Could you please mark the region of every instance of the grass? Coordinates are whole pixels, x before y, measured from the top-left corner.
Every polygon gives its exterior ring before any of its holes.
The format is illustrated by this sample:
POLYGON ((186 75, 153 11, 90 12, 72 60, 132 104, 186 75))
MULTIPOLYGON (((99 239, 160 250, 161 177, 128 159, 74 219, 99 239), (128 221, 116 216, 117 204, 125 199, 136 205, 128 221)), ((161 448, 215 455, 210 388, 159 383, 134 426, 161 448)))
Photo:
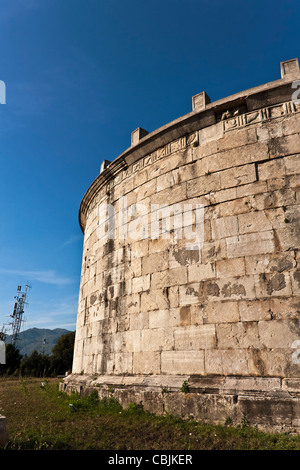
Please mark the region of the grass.
POLYGON ((237 427, 231 426, 229 422, 216 426, 200 423, 193 420, 183 420, 170 416, 155 416, 143 410, 141 406, 132 403, 124 410, 112 395, 107 399, 99 400, 96 392, 88 397, 81 398, 76 394, 69 396, 59 391, 59 379, 46 379, 43 387, 42 379, 28 378, 0 379, 0 414, 6 416, 9 439, 6 449, 11 450, 153 450, 294 450, 300 450, 300 436, 285 434, 270 434, 261 432, 254 428, 249 427, 245 421, 237 427))

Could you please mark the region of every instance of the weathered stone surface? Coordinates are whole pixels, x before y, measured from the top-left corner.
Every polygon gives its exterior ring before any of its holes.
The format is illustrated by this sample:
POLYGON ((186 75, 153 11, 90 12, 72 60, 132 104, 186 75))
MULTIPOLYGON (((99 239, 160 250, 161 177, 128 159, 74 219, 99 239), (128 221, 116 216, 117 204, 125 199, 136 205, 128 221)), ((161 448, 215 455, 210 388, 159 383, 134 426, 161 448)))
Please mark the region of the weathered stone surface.
POLYGON ((300 334, 300 253, 300 104, 291 100, 292 81, 299 76, 298 62, 291 60, 281 64, 283 78, 212 103, 203 93, 194 96, 192 112, 149 134, 140 128, 132 133, 132 146, 106 166, 87 191, 81 203, 79 218, 85 236, 84 240, 73 368, 71 376, 65 381, 66 387, 96 387, 90 375, 96 376, 104 397, 110 385, 116 384, 116 395, 124 404, 140 400, 153 412, 167 411, 216 422, 230 418, 238 422, 246 414, 249 422, 259 425, 300 429, 300 334), (108 219, 98 217, 100 204, 110 204, 113 209, 108 219), (180 391, 184 381, 189 381, 194 393, 180 391))

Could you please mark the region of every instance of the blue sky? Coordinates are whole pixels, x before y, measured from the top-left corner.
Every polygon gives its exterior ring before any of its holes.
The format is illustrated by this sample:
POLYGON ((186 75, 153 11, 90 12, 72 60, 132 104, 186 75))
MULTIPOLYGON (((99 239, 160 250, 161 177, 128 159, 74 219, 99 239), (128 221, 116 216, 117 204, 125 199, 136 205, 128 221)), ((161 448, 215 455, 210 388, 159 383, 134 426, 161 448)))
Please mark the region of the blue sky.
POLYGON ((213 101, 254 86, 280 78, 280 61, 300 56, 299 1, 281 1, 153 0, 146 2, 130 0, 0 0, 0 79, 6 83, 6 104, 0 105, 0 327, 9 321, 18 285, 31 284, 23 329, 34 327, 75 329, 76 321, 83 238, 78 222, 78 208, 83 195, 98 173, 103 159, 112 160, 129 147, 131 132, 139 126, 150 132, 192 110, 192 96, 205 90, 213 101))

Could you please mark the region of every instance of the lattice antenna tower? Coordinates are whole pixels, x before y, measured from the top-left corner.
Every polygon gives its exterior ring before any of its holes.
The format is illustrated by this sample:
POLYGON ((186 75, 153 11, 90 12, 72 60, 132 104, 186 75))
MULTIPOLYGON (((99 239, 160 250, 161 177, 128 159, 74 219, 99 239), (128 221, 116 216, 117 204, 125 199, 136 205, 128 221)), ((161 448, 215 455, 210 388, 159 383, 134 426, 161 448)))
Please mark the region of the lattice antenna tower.
POLYGON ((15 297, 16 300, 14 305, 13 314, 10 316, 14 319, 11 324, 12 328, 12 343, 15 347, 19 338, 20 329, 23 322, 23 317, 25 305, 27 305, 26 299, 27 299, 28 292, 31 287, 28 283, 26 285, 25 291, 22 292, 21 286, 17 286, 17 294, 15 297))

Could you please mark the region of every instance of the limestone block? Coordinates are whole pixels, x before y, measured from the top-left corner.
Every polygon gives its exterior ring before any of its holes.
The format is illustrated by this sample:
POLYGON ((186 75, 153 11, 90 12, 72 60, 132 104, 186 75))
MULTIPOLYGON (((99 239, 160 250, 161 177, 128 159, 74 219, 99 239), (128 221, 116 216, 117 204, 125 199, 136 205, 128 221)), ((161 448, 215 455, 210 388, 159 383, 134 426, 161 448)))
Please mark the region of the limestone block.
POLYGON ((267 125, 263 123, 260 127, 259 125, 256 130, 258 141, 262 142, 266 142, 273 138, 280 137, 284 134, 282 124, 283 126, 283 123, 281 119, 278 123, 273 121, 271 125, 267 125))
POLYGON ((140 312, 131 313, 130 316, 130 329, 133 330, 141 330, 145 328, 149 328, 149 313, 147 312, 142 312, 138 311, 140 312))
POLYGON ((148 167, 149 171, 148 170, 148 175, 149 179, 161 176, 161 175, 169 172, 177 168, 187 164, 192 161, 192 150, 188 148, 184 151, 178 151, 168 156, 165 156, 154 164, 148 167))
POLYGON ((237 166, 246 165, 250 163, 258 162, 264 160, 268 159, 268 143, 257 142, 257 143, 250 144, 244 147, 236 148, 231 149, 216 153, 205 158, 209 158, 209 169, 211 172, 222 171, 220 170, 230 169, 237 166))
POLYGON ((269 149, 270 158, 277 158, 277 157, 300 153, 300 134, 294 134, 286 136, 277 138, 272 140, 268 143, 269 149))
POLYGON ((291 281, 288 273, 279 273, 271 274, 267 273, 265 274, 261 274, 256 277, 256 294, 258 298, 262 297, 271 296, 288 296, 292 294, 291 281))
MULTIPOLYGON (((157 183, 158 183, 156 178, 153 179, 148 181, 141 185, 136 189, 137 203, 138 204, 143 204, 143 200, 147 197, 151 196, 151 195, 155 194, 156 191, 161 191, 159 190, 165 189, 166 186, 163 187, 161 184, 157 188, 157 183)), ((167 173, 168 176, 171 173, 167 173)))
POLYGON ((176 325, 185 326, 191 325, 191 309, 193 304, 189 305, 183 306, 180 306, 179 310, 179 314, 180 322, 176 325))
POLYGON ((239 315, 241 322, 256 322, 262 320, 266 321, 271 319, 272 310, 270 307, 270 300, 242 300, 238 302, 239 315))
POLYGON ((250 183, 242 186, 238 186, 236 189, 237 194, 237 198, 241 198, 247 196, 251 196, 262 193, 266 193, 268 189, 267 187, 267 183, 264 181, 255 181, 257 182, 250 183))
POLYGON ((290 273, 291 282, 292 286, 292 291, 295 296, 297 295, 298 297, 300 294, 300 272, 299 267, 298 269, 290 273))
POLYGON ((128 255, 127 255, 130 259, 132 261, 138 258, 140 258, 144 256, 147 256, 149 251, 149 243, 148 239, 143 239, 145 240, 139 240, 131 243, 128 248, 128 255))
POLYGON ((179 306, 179 287, 177 286, 171 286, 166 289, 166 293, 168 297, 169 305, 170 308, 175 308, 179 306))
POLYGON ((272 231, 265 231, 258 233, 253 233, 243 234, 238 237, 227 237, 226 242, 227 254, 228 258, 237 257, 248 256, 252 256, 262 254, 272 253, 275 248, 274 236, 272 231))
POLYGON ((279 378, 259 377, 226 377, 224 383, 220 388, 225 391, 231 390, 235 390, 237 394, 242 393, 246 391, 254 391, 258 392, 263 391, 267 391, 271 392, 276 390, 281 391, 281 381, 279 378))
POLYGON ((141 337, 141 331, 139 330, 129 330, 124 332, 124 338, 127 352, 139 352, 141 349, 142 338, 141 337))
POLYGON ((204 308, 205 315, 207 322, 213 324, 239 322, 239 316, 238 303, 233 301, 210 301, 204 308))
POLYGON ((182 266, 186 266, 192 264, 196 264, 200 262, 201 260, 201 250, 197 249, 193 250, 187 249, 186 246, 182 247, 182 248, 178 246, 173 246, 169 251, 169 265, 170 269, 182 266))
POLYGON ((228 188, 232 187, 251 183, 256 181, 256 170, 254 164, 248 164, 250 165, 245 165, 228 169, 220 172, 220 176, 221 188, 228 188))
POLYGON ((263 347, 270 349, 285 349, 293 353, 291 346, 295 340, 300 340, 300 332, 299 325, 296 319, 290 319, 288 320, 280 320, 262 321, 258 322, 258 327, 261 343, 263 347))
POLYGON ((211 173, 213 174, 208 174, 204 176, 199 177, 189 181, 187 181, 187 197, 190 198, 203 195, 212 192, 217 191, 221 188, 220 183, 220 179, 218 173, 211 173))
POLYGON ((235 200, 237 196, 237 188, 233 187, 235 188, 231 188, 222 190, 216 192, 210 193, 210 196, 211 202, 215 204, 227 201, 235 200))
POLYGON ((287 175, 300 174, 300 154, 296 154, 288 157, 286 157, 283 159, 285 164, 286 172, 287 175))
POLYGON ((160 253, 165 251, 169 249, 170 245, 172 242, 172 240, 170 239, 156 238, 158 239, 151 238, 149 241, 149 248, 147 245, 147 252, 145 253, 146 257, 149 252, 149 254, 154 253, 160 253))
POLYGON ((172 328, 165 327, 163 328, 158 328, 152 329, 142 330, 141 335, 141 344, 140 342, 141 351, 154 351, 169 350, 173 349, 174 343, 173 332, 172 328))
POLYGON ((214 325, 200 325, 196 326, 187 326, 175 329, 174 334, 175 350, 178 351, 182 350, 185 351, 189 350, 210 349, 215 347, 216 343, 216 334, 214 325))
POLYGON ((245 269, 245 259, 243 258, 230 258, 232 259, 224 260, 220 260, 216 261, 216 269, 217 277, 219 278, 226 277, 231 276, 229 277, 244 276, 246 272, 245 269))
POLYGON ((126 309, 129 314, 139 313, 141 311, 140 302, 140 296, 138 293, 134 293, 136 294, 126 295, 126 309))
POLYGON ((258 327, 256 322, 239 322, 237 323, 223 324, 218 324, 216 327, 217 344, 219 349, 257 348, 261 347, 258 331, 258 327))
POLYGON ((165 189, 159 192, 154 194, 150 197, 151 207, 152 208, 151 212, 158 209, 156 205, 162 206, 166 205, 170 206, 186 199, 186 183, 184 182, 170 188, 165 189))
POLYGON ((200 141, 200 145, 197 147, 193 149, 193 160, 195 161, 204 157, 212 155, 218 152, 218 145, 216 140, 206 141, 208 142, 202 142, 200 133, 199 131, 200 136, 199 137, 200 141))
POLYGON ((164 309, 168 308, 170 304, 168 296, 168 291, 165 289, 160 289, 162 288, 158 289, 154 289, 146 292, 141 293, 141 311, 150 311, 160 309, 164 309))
POLYGON ((286 251, 291 249, 300 249, 300 228, 298 224, 289 224, 287 223, 285 227, 276 230, 276 236, 278 245, 282 251, 286 251))
POLYGON ((164 310, 162 309, 156 310, 149 312, 149 329, 152 329, 170 327, 179 326, 181 323, 180 312, 180 308, 173 308, 164 310))
POLYGON ((285 176, 285 170, 284 159, 279 159, 269 161, 258 165, 258 171, 259 179, 260 181, 264 181, 274 177, 276 178, 280 177, 285 176))
POLYGON ((250 212, 238 215, 238 221, 239 233, 242 234, 254 232, 260 232, 268 230, 272 230, 272 225, 268 219, 263 211, 253 211, 255 212, 250 212))
POLYGON ((269 299, 270 305, 270 312, 272 313, 272 317, 278 320, 284 319, 299 318, 300 308, 299 302, 293 297, 287 298, 274 297, 269 299))
POLYGON ((170 286, 174 286, 187 283, 187 267, 181 267, 179 268, 175 268, 161 272, 157 272, 152 274, 151 279, 151 289, 158 289, 170 286))
POLYGON ((256 128, 247 128, 245 129, 241 129, 234 132, 227 133, 224 137, 218 140, 219 151, 221 151, 237 147, 241 147, 251 143, 255 143, 257 141, 256 128))
POLYGON ((292 361, 292 355, 294 350, 289 347, 289 349, 280 349, 275 347, 270 350, 262 348, 263 349, 253 349, 248 351, 249 356, 248 365, 249 375, 260 375, 274 377, 291 377, 299 375, 299 365, 294 365, 292 361))
MULTIPOLYGON (((206 143, 210 142, 215 144, 219 141, 217 140, 222 138, 224 134, 223 125, 221 122, 216 123, 216 124, 206 127, 203 128, 198 131, 199 141, 200 145, 203 147, 206 143)), ((218 149, 218 146, 216 146, 214 152, 218 149)))
POLYGON ((233 215, 235 216, 224 217, 216 219, 211 220, 212 233, 212 237, 214 240, 232 236, 238 235, 239 231, 238 220, 237 216, 233 215))
POLYGON ((98 354, 93 363, 93 360, 91 360, 90 364, 86 363, 87 364, 83 364, 83 370, 91 371, 91 373, 100 374, 106 374, 110 375, 114 373, 114 366, 115 368, 114 361, 114 354, 98 354))
POLYGON ((131 145, 135 145, 144 137, 148 134, 148 131, 147 131, 140 127, 139 127, 131 133, 131 145))
POLYGON ((199 302, 199 283, 192 283, 187 285, 181 286, 179 286, 179 302, 180 306, 190 305, 199 302))
POLYGON ((218 349, 214 350, 210 349, 205 351, 205 374, 232 375, 248 375, 248 351, 244 349, 240 349, 222 350, 218 349))
POLYGON ((192 99, 192 107, 193 111, 201 111, 205 109, 206 105, 210 103, 211 101, 209 97, 206 93, 205 91, 193 96, 192 99))
POLYGON ((133 374, 143 374, 147 375, 152 374, 160 374, 160 352, 150 351, 142 351, 133 353, 133 374))
POLYGON ((284 135, 288 135, 298 133, 300 132, 300 121, 298 116, 296 115, 294 116, 290 116, 289 118, 282 122, 283 133, 284 135))
POLYGON ((132 279, 132 293, 137 293, 145 291, 150 289, 150 274, 142 276, 140 276, 132 279))
POLYGON ((115 365, 114 372, 116 374, 131 374, 132 372, 133 364, 133 360, 132 358, 133 354, 131 353, 121 352, 123 353, 118 353, 114 354, 114 367, 115 365))
MULTIPOLYGON (((141 171, 136 172, 133 177, 133 187, 136 188, 145 183, 149 180, 148 168, 147 167, 145 168, 139 170, 141 171)), ((133 203, 136 202, 135 200, 133 203)))
POLYGON ((228 217, 234 215, 232 214, 237 215, 241 213, 247 213, 249 210, 249 206, 251 207, 249 198, 242 198, 230 201, 229 201, 219 204, 218 209, 219 213, 218 214, 219 217, 228 217))
POLYGON ((202 261, 204 264, 210 262, 220 259, 226 259, 227 257, 226 246, 226 242, 225 238, 220 240, 216 240, 212 242, 206 242, 203 247, 201 257, 202 261))
POLYGON ((194 351, 173 351, 163 351, 161 354, 161 372, 164 374, 204 374, 204 350, 194 351))
POLYGON ((235 277, 223 279, 212 280, 208 280, 204 281, 200 284, 199 293, 199 298, 206 298, 210 301, 217 300, 217 299, 224 300, 252 299, 256 296, 255 289, 255 281, 253 276, 243 276, 239 277, 235 277))
POLYGON ((150 273, 166 270, 168 267, 168 255, 167 251, 162 253, 155 253, 149 254, 149 255, 142 258, 142 275, 146 275, 150 273))
MULTIPOLYGON (((179 176, 179 169, 175 169, 170 171, 162 175, 157 177, 157 190, 158 192, 164 190, 169 187, 175 186, 177 184, 181 181, 184 181, 179 176)), ((186 167, 190 168, 190 165, 187 165, 182 168, 186 168, 186 167)), ((150 195, 150 192, 149 194, 146 195, 150 195)))
POLYGON ((284 79, 299 78, 299 73, 300 75, 299 69, 299 65, 298 60, 296 57, 295 59, 291 59, 280 63, 281 77, 282 78, 284 79))
POLYGON ((290 269, 296 266, 295 253, 294 251, 290 251, 285 253, 275 253, 271 255, 262 255, 247 257, 245 261, 246 263, 246 274, 258 274, 274 272, 282 272, 290 269))

